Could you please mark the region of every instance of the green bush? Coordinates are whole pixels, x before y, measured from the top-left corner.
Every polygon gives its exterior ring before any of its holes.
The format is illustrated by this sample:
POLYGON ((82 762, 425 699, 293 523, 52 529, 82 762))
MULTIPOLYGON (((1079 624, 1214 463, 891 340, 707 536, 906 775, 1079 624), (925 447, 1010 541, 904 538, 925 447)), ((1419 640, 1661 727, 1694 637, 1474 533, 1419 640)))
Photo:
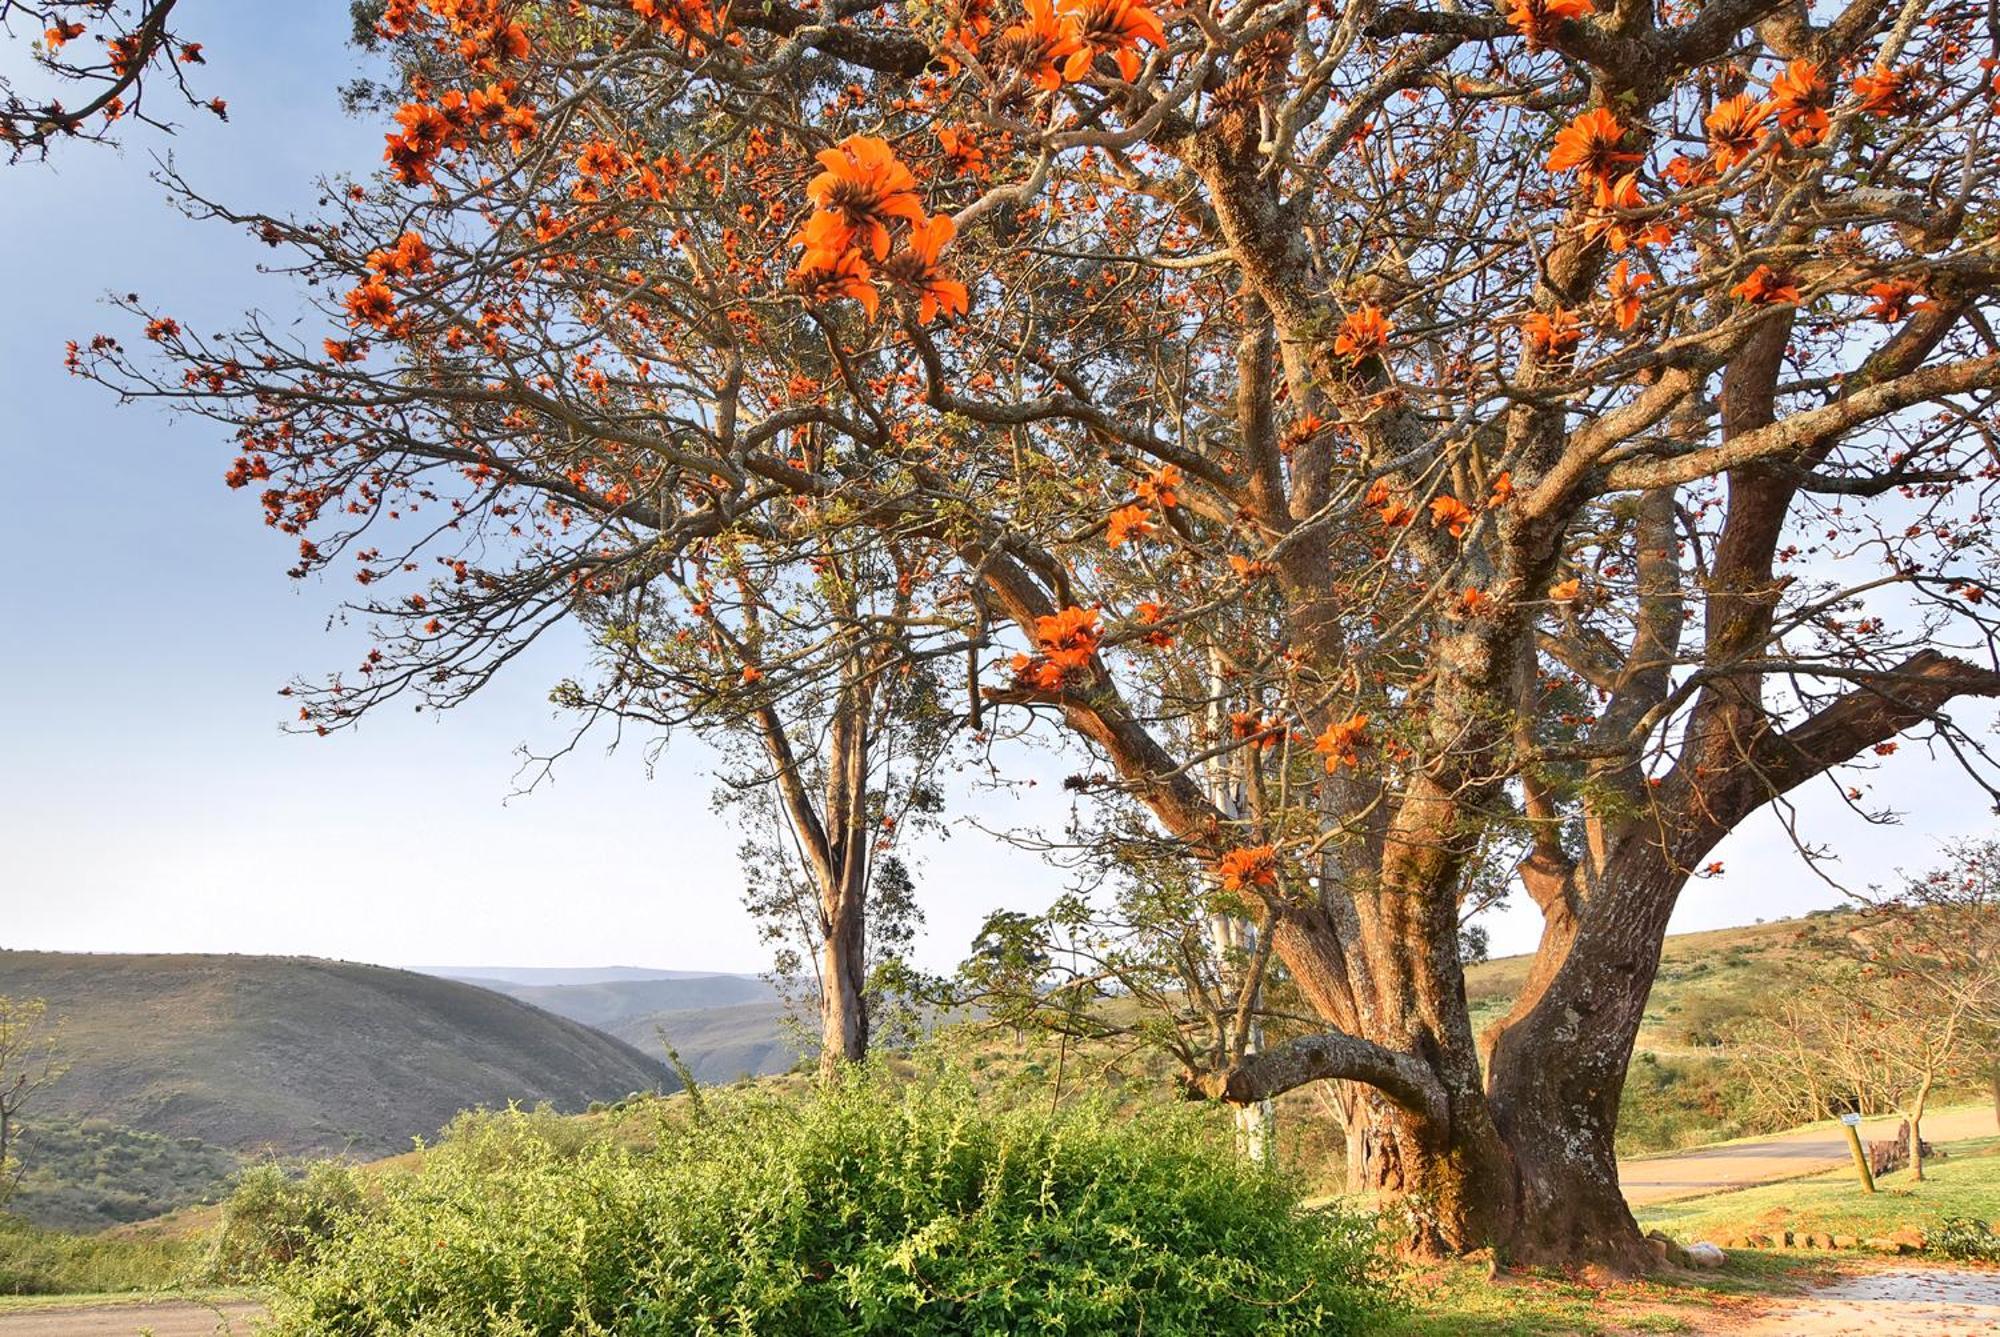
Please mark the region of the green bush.
POLYGON ((157 1290, 178 1283, 192 1261, 193 1249, 186 1241, 123 1235, 73 1235, 36 1227, 16 1218, 0 1215, 0 1295, 45 1295, 157 1290))
POLYGON ((532 1136, 528 1115, 504 1116, 455 1133, 411 1176, 385 1182, 380 1203, 310 1255, 275 1273, 274 1337, 444 1337, 615 1334, 1016 1334, 1334 1334, 1368 1331, 1387 1306, 1369 1226, 1347 1216, 1302 1213, 1284 1183, 1235 1159, 1212 1119, 1188 1108, 1114 1116, 1103 1108, 1003 1108, 954 1076, 899 1085, 880 1071, 856 1074, 829 1092, 787 1098, 745 1090, 674 1102, 651 1149, 600 1143, 579 1151, 532 1136))
POLYGON ((211 1241, 206 1273, 213 1282, 246 1282, 260 1279, 273 1268, 306 1258, 363 1210, 363 1198, 352 1171, 338 1163, 324 1162, 311 1166, 302 1178, 294 1178, 278 1165, 264 1164, 245 1171, 225 1203, 221 1222, 211 1241))
POLYGON ((2000 1238, 1985 1221, 1970 1217, 1954 1216, 1945 1219, 1926 1241, 1929 1251, 1950 1259, 1967 1262, 2000 1263, 2000 1238))

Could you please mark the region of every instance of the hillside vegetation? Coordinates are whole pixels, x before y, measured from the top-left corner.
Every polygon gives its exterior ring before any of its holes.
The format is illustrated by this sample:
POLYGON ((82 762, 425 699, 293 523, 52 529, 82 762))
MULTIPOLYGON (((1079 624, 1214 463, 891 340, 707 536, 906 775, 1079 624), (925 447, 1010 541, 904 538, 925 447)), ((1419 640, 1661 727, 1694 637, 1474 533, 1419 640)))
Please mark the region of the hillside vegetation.
POLYGON ((463 1108, 519 1101, 569 1109, 677 1084, 663 1066, 610 1036, 495 993, 458 982, 372 966, 304 958, 0 952, 0 994, 46 998, 71 1069, 37 1105, 42 1118, 84 1119, 243 1152, 381 1155, 407 1147, 412 1136, 431 1135, 463 1108))

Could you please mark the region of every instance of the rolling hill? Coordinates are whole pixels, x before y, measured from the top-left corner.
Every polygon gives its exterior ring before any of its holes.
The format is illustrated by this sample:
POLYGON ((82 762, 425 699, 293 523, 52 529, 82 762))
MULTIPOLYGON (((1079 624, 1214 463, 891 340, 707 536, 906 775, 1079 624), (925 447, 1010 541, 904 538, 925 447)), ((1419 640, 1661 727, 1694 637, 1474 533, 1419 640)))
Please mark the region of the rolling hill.
POLYGON ((43 1116, 93 1120, 173 1138, 193 1138, 237 1152, 381 1155, 408 1147, 411 1137, 432 1135, 459 1110, 470 1106, 546 1102, 562 1110, 678 1084, 662 1065, 611 1036, 483 988, 410 972, 309 958, 203 955, 111 955, 0 951, 0 993, 46 998, 72 1068, 38 1105, 43 1116))

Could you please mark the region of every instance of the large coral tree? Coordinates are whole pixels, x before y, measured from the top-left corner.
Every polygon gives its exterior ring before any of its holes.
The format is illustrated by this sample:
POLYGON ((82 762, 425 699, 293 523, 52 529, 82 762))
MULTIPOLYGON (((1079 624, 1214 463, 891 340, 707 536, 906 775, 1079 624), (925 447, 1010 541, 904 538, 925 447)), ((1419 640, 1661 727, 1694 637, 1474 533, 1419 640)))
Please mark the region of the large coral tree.
MULTIPOLYGON (((2000 693, 1984 619, 1994 396, 1994 37, 1983 7, 1959 2, 1518 0, 1510 7, 1277 0, 1153 9, 1134 0, 706 4, 703 0, 393 0, 378 21, 402 85, 378 178, 330 187, 318 218, 263 218, 188 199, 290 251, 332 327, 324 344, 277 320, 210 337, 142 309, 170 371, 105 337, 76 352, 77 369, 229 424, 270 523, 301 538, 301 573, 346 567, 366 583, 382 637, 363 672, 306 697, 306 718, 330 728, 407 689, 446 699, 474 688, 554 617, 656 622, 694 566, 748 560, 810 582, 843 550, 902 552, 894 597, 863 619, 933 666, 966 663, 967 717, 1005 759, 1015 739, 1059 730, 1096 758, 1072 785, 1147 812, 1146 838, 1214 877, 1314 1014, 1315 1032, 1204 1064, 1193 1084, 1237 1103, 1316 1080, 1359 1083, 1355 1173, 1403 1204, 1413 1249, 1640 1268, 1649 1258, 1617 1187, 1612 1138, 1622 1079, 1675 899, 1729 831, 1814 779, 1865 793, 1848 769, 1914 733, 1978 778, 1981 746, 1946 713, 1954 699, 2000 693), (1456 949, 1461 892, 1508 849, 1546 925, 1526 988, 1505 1020, 1474 1035, 1456 949), (1242 781, 1226 811, 1203 779, 1225 755, 1242 781)), ((671 617, 749 693, 833 673, 838 628, 778 664, 748 660, 700 594, 671 617)))

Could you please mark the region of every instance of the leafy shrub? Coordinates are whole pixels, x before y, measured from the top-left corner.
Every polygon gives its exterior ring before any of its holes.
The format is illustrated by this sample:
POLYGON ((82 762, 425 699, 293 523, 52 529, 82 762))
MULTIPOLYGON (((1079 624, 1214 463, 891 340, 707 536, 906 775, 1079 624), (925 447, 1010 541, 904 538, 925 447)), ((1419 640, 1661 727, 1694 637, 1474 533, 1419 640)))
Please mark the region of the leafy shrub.
POLYGON ((899 1085, 880 1070, 856 1074, 832 1090, 789 1099, 751 1090, 674 1102, 653 1148, 599 1143, 576 1152, 535 1136, 526 1115, 497 1116, 448 1139, 412 1176, 387 1182, 370 1219, 276 1274, 275 1333, 288 1337, 657 1334, 968 1334, 1060 1331, 1069 1334, 1332 1334, 1367 1331, 1386 1306, 1368 1225, 1340 1215, 1302 1213, 1284 1183, 1235 1159, 1212 1120, 1186 1108, 1113 1116, 1104 1108, 1002 1107, 954 1076, 899 1085))
POLYGON ((1956 1261, 2000 1263, 2000 1235, 1996 1235, 1987 1222, 1975 1218, 1955 1216, 1946 1218, 1937 1230, 1930 1233, 1927 1242, 1929 1251, 1956 1261))
POLYGON ((179 1281, 193 1260, 194 1246, 182 1240, 132 1235, 74 1235, 38 1228, 16 1218, 0 1215, 0 1295, 40 1295, 157 1290, 179 1281))
POLYGON ((224 1205, 222 1220, 212 1240, 206 1271, 212 1280, 227 1282, 256 1281, 274 1268, 308 1257, 363 1211, 363 1196, 351 1170, 334 1162, 321 1162, 310 1167, 302 1178, 294 1178, 277 1164, 264 1164, 245 1171, 224 1205))

